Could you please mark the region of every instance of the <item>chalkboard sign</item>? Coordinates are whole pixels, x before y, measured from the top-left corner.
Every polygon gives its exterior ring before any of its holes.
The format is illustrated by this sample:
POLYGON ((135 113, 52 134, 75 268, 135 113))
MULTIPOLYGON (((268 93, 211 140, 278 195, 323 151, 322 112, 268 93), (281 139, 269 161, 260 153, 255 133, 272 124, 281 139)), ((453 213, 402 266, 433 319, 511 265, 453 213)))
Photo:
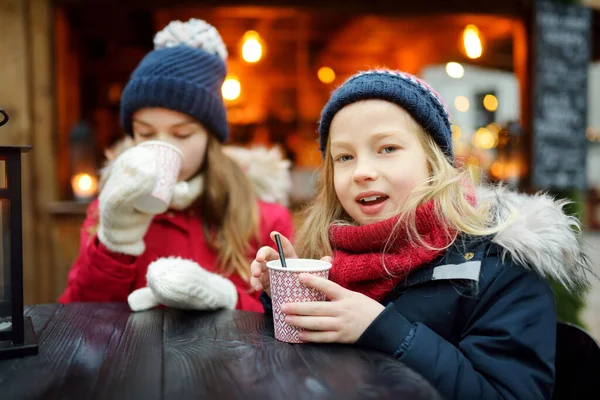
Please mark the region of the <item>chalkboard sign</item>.
POLYGON ((534 10, 533 54, 534 59, 533 84, 533 114, 532 118, 533 136, 533 187, 547 189, 584 189, 586 185, 586 158, 587 96, 588 72, 591 50, 591 13, 589 9, 579 6, 562 3, 556 0, 536 0, 534 10))

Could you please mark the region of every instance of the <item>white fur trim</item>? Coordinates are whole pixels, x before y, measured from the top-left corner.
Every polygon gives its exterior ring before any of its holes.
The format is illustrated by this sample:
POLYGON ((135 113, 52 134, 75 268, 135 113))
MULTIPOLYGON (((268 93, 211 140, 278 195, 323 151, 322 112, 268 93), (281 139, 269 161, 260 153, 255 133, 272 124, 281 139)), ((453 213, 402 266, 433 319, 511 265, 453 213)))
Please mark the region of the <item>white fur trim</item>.
POLYGON ((502 258, 510 257, 514 261, 533 270, 541 276, 552 278, 568 288, 573 289, 587 284, 589 275, 593 268, 590 260, 582 249, 579 239, 581 227, 577 218, 565 215, 562 208, 569 202, 564 200, 557 201, 547 194, 541 193, 532 196, 511 191, 504 187, 496 188, 479 188, 477 192, 478 202, 491 202, 494 220, 507 225, 491 240, 503 248, 502 258), (510 210, 516 211, 516 219, 508 220, 510 210))
POLYGON ((178 210, 184 210, 190 206, 198 197, 203 192, 203 181, 204 183, 203 175, 198 175, 187 181, 177 182, 175 186, 174 191, 170 205, 170 208, 178 210))
POLYGON ((264 147, 259 147, 247 148, 232 146, 224 147, 224 153, 235 160, 246 173, 252 182, 258 197, 265 202, 279 203, 285 206, 288 205, 290 191, 292 186, 290 173, 289 169, 291 164, 289 160, 283 158, 278 148, 274 148, 268 149, 264 147))
POLYGON ((213 310, 221 308, 234 309, 238 300, 237 290, 231 281, 219 275, 209 272, 193 261, 180 258, 171 257, 158 259, 149 265, 146 278, 149 286, 157 300, 163 305, 174 308, 200 310, 213 310))

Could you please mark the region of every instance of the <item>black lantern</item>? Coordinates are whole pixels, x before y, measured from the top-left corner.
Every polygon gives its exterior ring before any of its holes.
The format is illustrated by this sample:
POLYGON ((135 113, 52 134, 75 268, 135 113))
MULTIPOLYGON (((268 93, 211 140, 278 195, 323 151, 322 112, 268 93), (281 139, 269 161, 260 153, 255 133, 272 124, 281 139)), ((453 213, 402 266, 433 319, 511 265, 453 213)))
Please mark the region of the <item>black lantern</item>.
MULTIPOLYGON (((37 354, 38 350, 36 337, 30 317, 24 318, 23 289, 22 217, 21 180, 21 154, 30 150, 32 146, 0 146, 0 359, 20 357, 37 354)), ((8 116, 4 110, 0 109, 0 127, 8 121, 8 116)))

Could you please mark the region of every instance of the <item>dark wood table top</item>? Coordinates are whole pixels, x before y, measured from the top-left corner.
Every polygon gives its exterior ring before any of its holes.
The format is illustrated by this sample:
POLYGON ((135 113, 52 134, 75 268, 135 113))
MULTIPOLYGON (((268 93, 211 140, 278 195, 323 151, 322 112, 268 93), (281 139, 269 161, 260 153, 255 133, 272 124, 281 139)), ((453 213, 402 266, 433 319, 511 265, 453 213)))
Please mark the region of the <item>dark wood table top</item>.
POLYGON ((229 399, 234 398, 263 399, 353 399, 364 398, 427 399, 438 398, 437 393, 424 379, 400 362, 381 353, 343 345, 290 344, 274 340, 271 316, 239 311, 197 312, 163 309, 132 313, 126 304, 88 304, 66 305, 49 304, 27 307, 25 314, 31 317, 38 337, 39 355, 0 361, 0 400, 23 399, 143 399, 229 399))

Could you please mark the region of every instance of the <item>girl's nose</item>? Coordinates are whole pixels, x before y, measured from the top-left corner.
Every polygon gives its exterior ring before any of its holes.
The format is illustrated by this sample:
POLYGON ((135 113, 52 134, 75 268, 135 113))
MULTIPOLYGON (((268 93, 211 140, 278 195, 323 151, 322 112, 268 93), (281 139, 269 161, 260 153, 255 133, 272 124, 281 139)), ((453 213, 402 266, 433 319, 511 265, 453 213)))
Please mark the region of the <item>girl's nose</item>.
POLYGON ((354 169, 353 179, 355 182, 360 183, 366 181, 372 181, 378 179, 378 174, 375 167, 369 162, 357 162, 355 170, 354 169))
POLYGON ((163 132, 158 132, 156 136, 156 140, 160 140, 169 143, 173 144, 173 139, 169 133, 163 132))
POLYGON ((164 142, 168 143, 177 147, 179 147, 176 138, 172 135, 168 133, 164 132, 158 132, 156 136, 156 140, 164 141, 164 142))

